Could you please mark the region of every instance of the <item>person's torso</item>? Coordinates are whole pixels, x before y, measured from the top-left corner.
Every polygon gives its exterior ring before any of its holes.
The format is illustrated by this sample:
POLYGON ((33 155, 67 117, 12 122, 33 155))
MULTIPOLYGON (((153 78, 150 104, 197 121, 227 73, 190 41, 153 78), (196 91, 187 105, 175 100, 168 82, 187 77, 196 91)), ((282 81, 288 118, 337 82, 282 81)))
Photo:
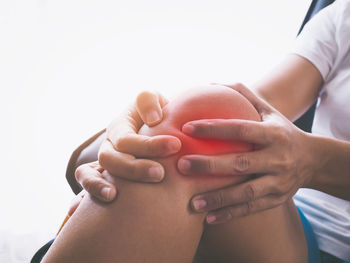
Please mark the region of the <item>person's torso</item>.
MULTIPOLYGON (((317 134, 350 142, 350 0, 339 0, 335 3, 338 9, 333 6, 333 10, 326 19, 332 21, 331 27, 335 29, 333 46, 334 56, 327 57, 328 65, 317 65, 318 58, 313 61, 316 67, 319 67, 321 73, 326 71, 327 66, 331 65, 330 70, 323 76, 325 81, 319 98, 312 129, 312 133, 317 134)), ((350 201, 344 200, 315 190, 307 189, 300 189, 297 193, 294 198, 296 204, 303 212, 311 224, 315 233, 320 249, 325 251, 345 260, 350 260, 350 201)), ((327 47, 328 43, 320 48, 320 50, 326 50, 324 54, 327 55, 327 47)), ((345 173, 350 176, 350 171, 342 171, 345 173)), ((329 40, 329 36, 325 39, 329 40)))

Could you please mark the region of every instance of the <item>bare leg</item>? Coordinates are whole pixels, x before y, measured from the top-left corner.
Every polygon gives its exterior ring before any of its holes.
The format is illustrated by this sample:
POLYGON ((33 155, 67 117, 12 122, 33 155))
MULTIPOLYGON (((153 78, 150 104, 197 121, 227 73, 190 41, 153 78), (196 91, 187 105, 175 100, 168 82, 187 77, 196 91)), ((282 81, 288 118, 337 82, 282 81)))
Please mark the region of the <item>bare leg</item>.
POLYGON ((294 204, 293 200, 290 200, 282 206, 253 215, 233 220, 225 224, 206 226, 204 232, 197 257, 201 263, 208 262, 216 262, 221 263, 238 262, 251 263, 249 262, 270 263, 278 262, 291 263, 304 263, 308 262, 307 247, 302 225, 300 221, 299 216, 294 204))
POLYGON ((189 188, 186 189, 178 178, 170 175, 162 184, 156 185, 140 184, 119 179, 116 180, 119 191, 117 200, 111 204, 107 205, 102 204, 88 196, 83 200, 80 206, 73 216, 65 226, 45 258, 43 262, 85 262, 114 262, 132 263, 139 262, 192 262, 195 253, 202 233, 204 215, 191 214, 188 209, 190 194, 189 188))
MULTIPOLYGON (((192 213, 188 207, 189 201, 193 194, 210 189, 210 179, 206 187, 203 181, 199 184, 195 184, 192 180, 177 174, 174 167, 168 165, 166 180, 162 184, 156 185, 140 184, 119 179, 115 179, 119 190, 118 199, 110 205, 101 204, 87 196, 78 209, 75 214, 64 228, 50 250, 44 262, 124 262, 192 262, 202 235, 204 215, 192 213)), ((306 246, 301 225, 293 203, 289 202, 283 206, 243 218, 234 220, 226 224, 214 226, 206 226, 201 242, 201 251, 205 250, 207 256, 218 262, 306 262, 306 246)), ((237 179, 229 178, 232 182, 237 179)))
MULTIPOLYGON (((101 204, 87 196, 52 246, 44 262, 107 262, 133 262, 168 262, 192 262, 203 232, 203 221, 206 214, 194 214, 188 209, 189 201, 194 194, 216 189, 244 180, 248 177, 189 177, 180 175, 175 167, 178 157, 174 156, 160 161, 166 169, 165 179, 161 184, 155 185, 141 184, 113 178, 105 174, 108 179, 118 185, 119 193, 116 201, 108 205, 101 204)), ((303 262, 305 258, 306 245, 299 219, 293 203, 289 202, 279 207, 254 215, 232 221, 228 224, 206 228, 201 244, 208 253, 223 262, 303 262)), ((240 111, 243 106, 246 117, 250 114, 252 120, 258 120, 257 113, 252 105, 227 88, 209 88, 196 91, 168 104, 164 112, 164 119, 161 124, 151 129, 144 126, 139 132, 147 135, 172 134, 182 139, 184 151, 180 154, 199 151, 210 155, 216 152, 242 149, 249 150, 246 145, 217 143, 207 143, 189 138, 180 132, 183 123, 191 119, 212 118, 240 118, 234 114, 240 111), (209 110, 208 105, 215 106, 215 110, 209 110)))

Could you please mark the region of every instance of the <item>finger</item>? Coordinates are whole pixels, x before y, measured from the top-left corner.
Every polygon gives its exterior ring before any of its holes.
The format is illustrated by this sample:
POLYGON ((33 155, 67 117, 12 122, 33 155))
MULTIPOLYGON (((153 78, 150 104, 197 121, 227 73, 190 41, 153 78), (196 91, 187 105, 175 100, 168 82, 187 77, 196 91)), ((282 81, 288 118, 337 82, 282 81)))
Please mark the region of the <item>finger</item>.
POLYGON ((234 154, 218 155, 209 156, 207 155, 187 155, 180 158, 178 162, 178 168, 180 172, 186 175, 201 174, 217 176, 244 175, 249 174, 266 173, 274 171, 271 166, 272 162, 266 162, 266 159, 268 159, 268 155, 264 152, 267 152, 263 150, 261 151, 247 152, 234 154))
POLYGON ((258 97, 255 93, 241 83, 235 83, 237 84, 224 85, 238 92, 246 98, 255 108, 260 114, 264 114, 272 111, 272 107, 266 102, 262 99, 258 97))
POLYGON ((204 120, 199 120, 187 122, 182 128, 183 132, 191 136, 202 138, 207 138, 223 140, 234 140, 252 143, 265 144, 269 142, 267 126, 260 122, 252 121, 248 120, 230 119, 202 119, 204 120))
POLYGON ((245 203, 239 205, 228 207, 209 213, 206 218, 206 222, 209 224, 216 224, 225 223, 233 219, 250 215, 259 212, 276 207, 284 203, 285 201, 284 199, 271 195, 266 196, 254 201, 245 203))
POLYGON ((181 149, 181 141, 177 138, 173 136, 162 135, 150 137, 148 136, 134 134, 130 134, 126 136, 119 139, 116 145, 116 150, 121 152, 130 154, 136 157, 148 157, 146 158, 155 157, 164 157, 173 154, 177 152, 181 149))
MULTIPOLYGON (((161 157, 176 153, 180 148, 180 141, 176 137, 170 136, 151 137, 138 135, 137 133, 144 123, 139 114, 135 106, 131 105, 122 115, 111 123, 107 129, 107 138, 112 144, 115 149, 132 155, 150 157, 161 157)), ((159 105, 163 107, 167 103, 165 98, 159 95, 159 105)))
POLYGON ((117 118, 111 122, 107 129, 107 139, 111 141, 114 146, 116 145, 119 139, 129 134, 137 134, 139 130, 144 124, 144 122, 141 118, 137 110, 136 106, 133 104, 128 107, 126 111, 125 111, 117 118))
POLYGON ((260 198, 269 194, 279 194, 279 190, 276 186, 277 182, 275 176, 268 175, 264 175, 256 179, 250 180, 244 183, 239 184, 231 186, 214 191, 198 195, 191 199, 191 203, 192 209, 197 212, 206 212, 215 210, 230 206, 239 205, 247 203, 251 203, 260 198))
POLYGON ((96 162, 93 163, 85 164, 78 167, 75 173, 76 180, 81 184, 83 188, 93 196, 97 198, 102 201, 107 202, 111 201, 115 198, 116 194, 116 189, 113 185, 103 178, 101 174, 103 170, 96 162))
POLYGON ((99 162, 111 175, 118 176, 122 177, 129 180, 143 182, 160 182, 164 177, 164 168, 157 162, 151 160, 145 159, 137 159, 132 155, 116 151, 107 139, 100 147, 99 157, 99 162))
POLYGON ((167 101, 161 94, 157 93, 153 93, 148 91, 143 91, 145 92, 140 93, 137 98, 136 101, 136 107, 137 111, 141 118, 144 122, 146 124, 149 126, 153 126, 159 123, 162 119, 163 118, 162 109, 167 102, 167 101))
POLYGON ((119 139, 126 136, 130 134, 137 134, 139 130, 143 124, 142 120, 137 112, 136 108, 132 105, 117 118, 111 122, 107 129, 107 138, 115 147, 117 144, 119 139))

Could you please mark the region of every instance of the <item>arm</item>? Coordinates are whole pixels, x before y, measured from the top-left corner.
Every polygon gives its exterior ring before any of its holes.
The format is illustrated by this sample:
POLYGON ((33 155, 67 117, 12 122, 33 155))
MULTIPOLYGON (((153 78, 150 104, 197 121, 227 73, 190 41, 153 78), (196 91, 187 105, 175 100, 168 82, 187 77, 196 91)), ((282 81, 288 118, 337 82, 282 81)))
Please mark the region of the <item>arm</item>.
POLYGON ((325 137, 309 134, 310 151, 314 156, 314 172, 311 180, 305 187, 312 188, 346 200, 350 200, 350 143, 343 141, 325 137))
MULTIPOLYGON (((316 100, 322 84, 322 76, 316 67, 306 59, 297 55, 289 55, 273 73, 264 80, 253 86, 253 90, 290 120, 293 121, 297 118, 316 100)), ((310 134, 305 134, 306 140, 305 148, 313 155, 312 166, 312 180, 301 187, 307 187, 322 191, 340 198, 350 200, 350 143, 343 141, 310 134)))
MULTIPOLYGON (((99 160, 103 167, 109 171, 112 175, 124 177, 129 179, 150 182, 157 182, 157 177, 151 177, 148 172, 150 168, 161 171, 161 176, 163 170, 161 166, 153 161, 141 159, 141 157, 160 157, 175 153, 179 150, 179 144, 175 139, 168 136, 157 136, 153 138, 137 135, 136 132, 143 123, 152 126, 159 123, 163 117, 162 108, 167 104, 167 100, 159 94, 153 94, 149 92, 143 92, 138 97, 133 105, 118 118, 115 119, 109 126, 107 130, 107 137, 99 151, 99 160), (139 167, 136 169, 132 169, 133 166, 139 167)), ((315 101, 319 89, 322 83, 322 79, 317 69, 308 61, 296 55, 290 55, 268 77, 254 85, 254 90, 264 99, 275 107, 291 120, 295 119, 315 101), (296 103, 288 103, 293 100, 296 103)), ((103 201, 111 201, 115 196, 116 191, 115 187, 103 179, 100 175, 85 173, 79 176, 77 180, 88 192, 103 201)))
MULTIPOLYGON (((170 103, 164 111, 164 121, 151 129, 145 125, 138 131, 141 135, 152 136, 166 134, 176 136, 181 140, 183 146, 179 155, 156 160, 160 162, 165 169, 166 175, 162 183, 155 185, 138 183, 112 177, 96 163, 82 166, 77 170, 77 176, 82 173, 98 173, 113 184, 117 183, 119 191, 118 199, 108 205, 104 205, 87 195, 68 223, 63 229, 47 255, 44 262, 65 262, 69 261, 80 262, 191 262, 202 234, 205 214, 194 214, 187 207, 192 194, 218 189, 247 180, 249 176, 194 177, 180 175, 176 167, 176 162, 181 154, 201 152, 208 154, 223 153, 227 151, 245 151, 251 149, 251 145, 239 142, 217 142, 210 140, 198 140, 181 133, 181 124, 191 119, 224 117, 243 118, 259 122, 259 116, 252 105, 240 94, 224 87, 215 87, 211 86, 187 92, 170 103)), ((288 200, 284 205, 231 223, 216 229, 208 228, 202 244, 215 259, 220 258, 222 262, 304 262, 306 258, 306 246, 301 225, 292 200, 288 200), (232 248, 231 244, 236 238, 240 244, 232 248), (256 239, 252 238, 258 231, 262 238, 256 239)))
MULTIPOLYGON (((268 77, 254 86, 254 91, 278 110, 290 120, 294 120, 300 116, 317 98, 322 82, 322 77, 320 73, 314 65, 306 59, 296 55, 289 55, 279 67, 279 71, 274 71, 272 75, 268 77)), ((343 141, 310 134, 304 134, 307 138, 305 148, 309 150, 313 157, 313 161, 312 165, 313 169, 311 182, 301 186, 311 188, 322 191, 340 198, 350 200, 350 143, 343 141)))
MULTIPOLYGON (((262 98, 268 102, 290 120, 293 121, 301 115, 316 99, 323 82, 321 74, 315 66, 306 59, 297 55, 289 55, 273 73, 264 80, 256 84, 253 88, 256 93, 262 98)), ((319 190, 350 201, 350 143, 343 141, 310 134, 304 134, 307 138, 306 142, 305 149, 309 149, 313 156, 313 169, 311 181, 301 186, 319 190)))
POLYGON ((297 55, 291 54, 286 57, 274 70, 262 80, 256 83, 252 88, 260 97, 266 101, 291 121, 295 120, 299 117, 314 103, 317 98, 323 82, 322 77, 319 71, 311 62, 304 58, 297 55))
MULTIPOLYGON (((194 134, 211 138, 239 139, 249 141, 257 141, 256 148, 253 153, 241 155, 228 155, 221 158, 203 158, 203 168, 207 162, 214 163, 213 168, 223 163, 234 163, 226 170, 226 174, 235 174, 257 173, 261 175, 255 180, 227 190, 224 194, 220 193, 225 202, 216 202, 219 193, 211 193, 198 197, 207 200, 207 210, 222 208, 218 216, 230 217, 259 211, 270 208, 283 203, 288 196, 292 196, 300 187, 309 187, 321 190, 338 197, 350 199, 346 192, 350 190, 349 179, 348 142, 324 138, 306 134, 293 125, 290 121, 295 119, 315 100, 322 84, 322 79, 327 82, 338 76, 337 71, 346 56, 345 52, 348 48, 348 42, 342 40, 343 32, 348 31, 349 27, 347 12, 348 8, 347 2, 340 1, 316 15, 305 27, 299 37, 295 47, 296 52, 302 56, 290 55, 269 76, 254 87, 258 97, 242 86, 237 87, 256 107, 262 117, 264 125, 257 125, 245 122, 238 123, 234 121, 207 125, 197 123, 194 134)), ((331 92, 337 92, 336 87, 331 92)))
POLYGON ((230 86, 245 96, 255 107, 263 119, 262 123, 232 120, 221 120, 208 122, 198 121, 186 123, 183 130, 192 136, 228 140, 238 140, 256 143, 255 151, 242 154, 231 154, 219 156, 185 156, 181 158, 197 165, 189 165, 190 169, 185 170, 179 167, 183 174, 196 174, 200 171, 214 175, 219 173, 229 175, 259 174, 257 178, 236 186, 229 187, 223 191, 206 193, 194 197, 192 203, 194 210, 201 212, 213 211, 207 216, 214 217, 213 223, 221 223, 233 218, 265 210, 282 204, 297 192, 300 187, 308 187, 323 191, 340 198, 350 199, 348 193, 350 188, 349 171, 350 167, 349 156, 349 143, 333 139, 325 138, 303 132, 265 101, 258 97, 251 91, 242 85, 230 86), (196 207, 195 203, 199 201, 206 206, 196 207), (192 126, 189 130, 187 126, 192 126))

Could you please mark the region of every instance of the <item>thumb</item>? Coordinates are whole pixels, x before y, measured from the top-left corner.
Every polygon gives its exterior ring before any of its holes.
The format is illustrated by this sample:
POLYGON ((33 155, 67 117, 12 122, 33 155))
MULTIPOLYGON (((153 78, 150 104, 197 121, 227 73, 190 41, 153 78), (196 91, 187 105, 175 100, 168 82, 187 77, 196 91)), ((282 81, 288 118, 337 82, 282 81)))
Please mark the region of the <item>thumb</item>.
POLYGON ((148 91, 144 91, 139 94, 136 100, 136 108, 139 115, 145 124, 149 126, 153 126, 161 122, 161 121, 163 117, 162 109, 168 102, 161 94, 157 93, 153 93, 148 91))
POLYGON ((116 194, 116 190, 114 185, 110 183, 102 177, 103 168, 96 162, 85 164, 78 167, 75 173, 76 180, 77 180, 88 193, 95 197, 104 202, 110 202, 115 198, 116 194))

